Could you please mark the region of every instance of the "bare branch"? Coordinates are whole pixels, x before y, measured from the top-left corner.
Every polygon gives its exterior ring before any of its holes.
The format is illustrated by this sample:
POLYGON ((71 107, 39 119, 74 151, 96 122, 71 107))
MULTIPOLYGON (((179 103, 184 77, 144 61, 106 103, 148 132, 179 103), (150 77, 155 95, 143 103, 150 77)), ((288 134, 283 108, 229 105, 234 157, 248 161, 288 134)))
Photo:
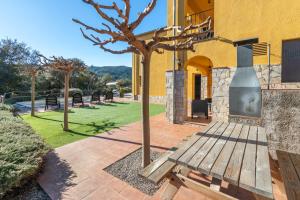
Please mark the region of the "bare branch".
POLYGON ((66 59, 62 57, 57 57, 53 56, 49 58, 46 57, 40 54, 39 56, 41 57, 41 61, 44 67, 53 68, 51 69, 67 72, 71 72, 75 70, 80 71, 84 70, 86 66, 85 65, 83 62, 77 59, 66 59))
POLYGON ((111 28, 107 25, 103 23, 104 26, 108 28, 108 30, 100 29, 95 28, 84 23, 79 20, 75 19, 73 19, 74 22, 79 24, 85 28, 87 30, 91 30, 99 34, 106 35, 108 35, 117 40, 123 41, 127 41, 125 37, 119 33, 116 32, 111 30, 111 28))
POLYGON ((202 34, 206 34, 211 31, 211 26, 210 28, 211 21, 211 17, 208 17, 205 22, 202 23, 197 25, 191 25, 187 27, 184 28, 179 35, 171 36, 160 36, 161 34, 169 31, 174 29, 178 29, 178 27, 170 26, 172 27, 162 28, 160 29, 155 32, 153 37, 153 41, 149 43, 151 44, 149 45, 155 45, 162 42, 167 42, 171 41, 182 40, 191 38, 196 37, 202 34), (206 31, 202 31, 205 27, 206 31))
POLYGON ((155 7, 157 3, 157 0, 152 0, 145 9, 139 16, 137 20, 130 24, 130 30, 132 30, 132 31, 136 29, 141 23, 148 14, 150 14, 155 7))
POLYGON ((94 8, 101 17, 112 24, 113 25, 119 30, 121 30, 120 25, 120 23, 114 18, 110 17, 100 9, 112 9, 116 10, 116 7, 114 5, 110 6, 108 6, 96 3, 92 0, 83 0, 83 2, 84 2, 94 7, 94 8))
POLYGON ((140 54, 138 50, 136 48, 132 47, 128 47, 127 49, 121 50, 114 50, 107 48, 103 45, 99 45, 100 48, 107 52, 109 52, 113 54, 118 54, 133 53, 140 54))
POLYGON ((130 4, 130 0, 123 0, 123 1, 125 4, 125 24, 128 24, 130 16, 130 11, 131 9, 130 4))

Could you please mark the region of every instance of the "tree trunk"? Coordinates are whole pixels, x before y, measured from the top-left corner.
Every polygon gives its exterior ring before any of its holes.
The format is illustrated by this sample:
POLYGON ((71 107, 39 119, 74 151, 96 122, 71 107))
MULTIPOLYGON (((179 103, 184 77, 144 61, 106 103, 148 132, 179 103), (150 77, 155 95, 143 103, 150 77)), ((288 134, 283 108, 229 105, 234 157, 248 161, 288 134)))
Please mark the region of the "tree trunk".
POLYGON ((31 116, 35 116, 35 89, 36 75, 34 74, 32 74, 31 89, 31 116))
POLYGON ((69 91, 69 86, 70 76, 70 72, 66 72, 65 75, 65 80, 64 97, 64 128, 63 126, 64 131, 68 131, 69 130, 68 123, 68 107, 69 91))
POLYGON ((143 151, 142 158, 142 167, 147 167, 150 163, 150 128, 149 107, 149 83, 150 69, 149 71, 150 66, 151 54, 149 53, 148 55, 144 55, 143 59, 142 80, 142 126, 143 140, 142 153, 143 151))

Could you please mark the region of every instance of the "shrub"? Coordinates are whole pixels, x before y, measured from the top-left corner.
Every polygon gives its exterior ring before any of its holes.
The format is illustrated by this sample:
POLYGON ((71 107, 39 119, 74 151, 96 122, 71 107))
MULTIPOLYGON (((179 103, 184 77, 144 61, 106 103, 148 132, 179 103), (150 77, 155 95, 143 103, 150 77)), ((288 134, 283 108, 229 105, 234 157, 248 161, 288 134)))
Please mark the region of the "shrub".
MULTIPOLYGON (((83 91, 81 89, 75 88, 70 88, 69 91, 69 96, 71 97, 76 93, 81 93, 79 94, 83 95, 83 91)), ((61 90, 61 94, 64 95, 64 90, 61 90)))
POLYGON ((45 155, 49 150, 49 148, 38 135, 34 132, 32 128, 25 123, 19 118, 13 117, 11 113, 5 109, 0 109, 0 177, 0 200, 6 192, 10 191, 15 188, 21 186, 37 174, 41 166, 45 155))

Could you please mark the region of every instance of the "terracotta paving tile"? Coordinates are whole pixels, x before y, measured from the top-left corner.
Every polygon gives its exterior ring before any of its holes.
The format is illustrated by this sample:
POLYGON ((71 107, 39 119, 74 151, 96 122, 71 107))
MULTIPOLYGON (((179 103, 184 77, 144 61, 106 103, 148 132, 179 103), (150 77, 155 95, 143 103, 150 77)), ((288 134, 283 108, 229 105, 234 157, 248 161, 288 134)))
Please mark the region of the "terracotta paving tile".
MULTIPOLYGON (((41 186, 49 195, 53 200, 62 199, 66 199, 105 200, 159 200, 166 186, 166 181, 163 185, 153 196, 149 196, 143 193, 124 182, 103 171, 104 168, 132 152, 141 147, 141 123, 137 122, 125 126, 102 134, 72 143, 56 149, 54 152, 48 154, 43 172, 38 179, 41 186)), ((164 152, 167 149, 177 145, 181 140, 205 128, 205 124, 186 123, 181 125, 173 125, 168 123, 163 114, 151 118, 151 146, 153 150, 164 152)), ((274 166, 272 172, 274 193, 277 199, 286 200, 284 189, 280 175, 274 166)), ((208 198, 187 188, 181 187, 176 195, 174 199, 179 200, 189 200, 193 199, 208 200, 208 198)), ((199 176, 199 173, 191 173, 189 176, 209 186, 210 177, 199 176)), ((230 185, 222 182, 222 191, 237 195, 237 190, 230 185)), ((241 191, 238 191, 238 197, 246 200, 254 198, 241 191)))
POLYGON ((135 199, 140 200, 144 199, 147 195, 136 189, 129 185, 127 185, 120 193, 123 197, 125 199, 130 200, 135 199))
POLYGON ((115 191, 108 187, 100 187, 95 191, 90 194, 84 198, 82 199, 87 200, 125 200, 121 194, 115 191))

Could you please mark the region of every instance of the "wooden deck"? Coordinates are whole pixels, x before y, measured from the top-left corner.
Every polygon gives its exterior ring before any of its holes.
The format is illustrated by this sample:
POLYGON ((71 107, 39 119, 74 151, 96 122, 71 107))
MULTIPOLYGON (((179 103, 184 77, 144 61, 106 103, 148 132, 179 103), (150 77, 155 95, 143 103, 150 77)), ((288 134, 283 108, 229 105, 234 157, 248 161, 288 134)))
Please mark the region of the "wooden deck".
POLYGON ((270 170, 267 140, 264 128, 256 126, 250 126, 241 124, 220 122, 212 122, 205 131, 194 135, 187 141, 173 154, 169 158, 169 160, 179 165, 184 166, 190 169, 200 171, 200 172, 220 180, 224 180, 232 184, 243 188, 252 192, 268 198, 273 199, 272 182, 270 170))

